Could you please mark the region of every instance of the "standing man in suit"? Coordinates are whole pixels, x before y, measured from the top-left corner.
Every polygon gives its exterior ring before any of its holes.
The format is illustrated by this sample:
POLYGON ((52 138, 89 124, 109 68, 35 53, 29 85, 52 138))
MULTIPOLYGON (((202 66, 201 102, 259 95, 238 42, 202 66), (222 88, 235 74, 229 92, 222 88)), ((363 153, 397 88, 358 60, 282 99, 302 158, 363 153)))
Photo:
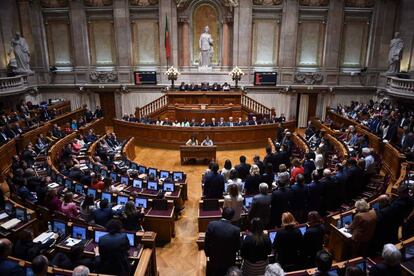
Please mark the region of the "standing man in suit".
POLYGON ((205 237, 205 246, 204 250, 206 255, 209 259, 207 266, 207 275, 212 276, 221 276, 225 275, 229 267, 233 266, 235 262, 237 252, 240 248, 240 228, 231 224, 231 219, 233 218, 235 211, 231 208, 224 208, 222 215, 222 219, 218 221, 213 221, 208 224, 205 237))
POLYGON ((210 199, 216 199, 221 198, 223 197, 224 187, 224 176, 218 173, 219 167, 217 163, 213 163, 209 166, 211 166, 211 172, 208 173, 205 178, 204 185, 203 193, 205 198, 210 199))
POLYGON ((240 178, 244 181, 246 179, 250 172, 250 169, 251 165, 247 163, 246 162, 246 157, 244 156, 240 156, 239 161, 240 159, 240 164, 235 167, 235 168, 238 173, 240 178))
POLYGON ((269 193, 268 195, 268 187, 267 183, 261 183, 259 186, 259 194, 255 195, 253 198, 252 204, 248 216, 249 214, 249 220, 253 220, 252 219, 257 217, 261 219, 266 228, 266 230, 269 223, 270 211, 271 197, 269 193))
POLYGON ((7 257, 11 254, 12 250, 12 244, 10 240, 6 239, 0 239, 0 275, 7 275, 22 276, 26 275, 25 269, 17 264, 17 262, 14 262, 7 259, 7 257))
POLYGON ((108 274, 125 275, 129 275, 130 271, 130 265, 128 259, 128 251, 130 247, 129 241, 127 236, 125 233, 121 233, 122 224, 119 220, 111 219, 106 226, 106 229, 109 233, 99 239, 99 243, 98 243, 100 258, 100 263, 99 267, 102 273, 108 274))

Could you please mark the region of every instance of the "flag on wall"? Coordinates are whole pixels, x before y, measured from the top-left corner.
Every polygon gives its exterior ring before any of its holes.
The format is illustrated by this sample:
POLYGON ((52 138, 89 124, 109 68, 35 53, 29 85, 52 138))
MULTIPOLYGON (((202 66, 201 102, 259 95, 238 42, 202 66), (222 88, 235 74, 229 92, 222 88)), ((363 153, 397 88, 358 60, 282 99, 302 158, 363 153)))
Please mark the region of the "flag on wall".
POLYGON ((166 14, 166 18, 165 33, 165 51, 166 59, 169 60, 171 55, 171 51, 170 40, 168 24, 168 18, 166 14))

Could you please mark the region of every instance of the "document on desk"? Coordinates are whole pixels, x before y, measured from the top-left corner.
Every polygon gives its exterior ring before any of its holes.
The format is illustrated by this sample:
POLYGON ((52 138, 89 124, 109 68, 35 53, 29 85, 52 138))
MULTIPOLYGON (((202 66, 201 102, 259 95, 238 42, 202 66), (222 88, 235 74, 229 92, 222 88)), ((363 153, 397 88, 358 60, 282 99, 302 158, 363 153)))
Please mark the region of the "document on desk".
POLYGON ((45 243, 56 234, 52 232, 43 232, 34 239, 33 238, 33 242, 38 243, 36 242, 41 242, 43 244, 45 243))
POLYGON ((1 227, 7 230, 9 230, 14 227, 22 221, 16 218, 14 218, 6 222, 1 225, 0 226, 1 227))
POLYGON ((344 235, 345 237, 350 238, 352 237, 352 234, 348 232, 348 229, 344 227, 339 229, 338 229, 340 233, 344 235))
POLYGON ((65 243, 65 245, 71 247, 81 242, 81 240, 80 239, 68 238, 65 243))
POLYGON ((8 217, 9 216, 6 212, 2 212, 0 215, 0 220, 1 220, 8 217))

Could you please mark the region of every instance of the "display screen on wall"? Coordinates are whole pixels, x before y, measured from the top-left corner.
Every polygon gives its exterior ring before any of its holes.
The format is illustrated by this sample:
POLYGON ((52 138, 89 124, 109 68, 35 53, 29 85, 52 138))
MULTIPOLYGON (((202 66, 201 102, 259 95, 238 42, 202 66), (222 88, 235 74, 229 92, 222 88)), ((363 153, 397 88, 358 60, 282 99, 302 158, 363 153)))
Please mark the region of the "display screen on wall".
POLYGON ((154 71, 135 71, 134 74, 135 85, 144 85, 153 84, 153 85, 157 84, 157 79, 156 72, 154 71))
POLYGON ((277 83, 277 72, 255 72, 254 75, 254 85, 258 85, 275 86, 277 83))

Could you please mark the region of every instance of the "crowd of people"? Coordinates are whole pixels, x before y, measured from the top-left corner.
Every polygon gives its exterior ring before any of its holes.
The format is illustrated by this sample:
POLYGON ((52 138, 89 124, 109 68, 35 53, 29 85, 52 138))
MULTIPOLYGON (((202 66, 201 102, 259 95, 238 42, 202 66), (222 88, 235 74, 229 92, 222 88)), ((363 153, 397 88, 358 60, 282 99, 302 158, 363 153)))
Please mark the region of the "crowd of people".
POLYGON ((331 147, 323 135, 317 135, 313 145, 316 150, 306 153, 302 160, 297 157, 295 146, 291 140, 289 132, 284 132, 281 139, 276 142, 274 153, 269 146, 262 161, 259 156, 254 156, 252 165, 248 163, 245 156, 241 156, 238 164, 233 167, 231 160, 226 160, 221 171, 217 163, 211 163, 203 177, 203 199, 224 199, 222 220, 209 223, 206 233, 205 251, 210 260, 210 270, 219 273, 214 275, 224 275, 228 269, 234 265, 239 251, 243 260, 241 267, 244 275, 264 275, 268 262, 268 256, 273 250, 277 261, 285 271, 291 271, 318 266, 318 255, 323 250, 326 231, 323 218, 353 204, 356 209, 356 213, 351 224, 342 226, 352 235, 352 256, 367 256, 380 252, 387 243, 394 244, 399 241, 398 230, 400 226, 404 226, 402 235, 406 238, 413 234, 412 220, 413 200, 411 191, 407 185, 401 185, 398 191, 398 196, 394 200, 387 195, 381 195, 378 200, 379 208, 374 210, 370 204, 360 197, 374 174, 372 150, 362 147, 361 153, 341 162, 337 162, 331 171, 328 159, 332 152, 331 147), (279 229, 272 243, 269 239, 269 233, 263 229, 279 229), (247 224, 247 235, 242 240, 236 239, 240 234, 240 227, 245 228, 247 224), (244 199, 254 196, 250 208, 244 207, 244 199), (303 234, 298 227, 307 222, 307 229, 303 234), (248 222, 242 218, 245 212, 248 222))
POLYGON ((165 126, 188 127, 228 127, 247 126, 251 125, 274 124, 282 123, 286 122, 286 118, 283 112, 279 118, 274 115, 270 117, 263 115, 261 119, 258 119, 257 116, 251 115, 245 118, 239 117, 235 120, 231 115, 226 121, 224 117, 220 117, 217 121, 213 116, 209 122, 203 117, 200 122, 195 119, 181 121, 175 120, 171 120, 167 117, 162 119, 155 120, 148 117, 137 118, 132 114, 123 114, 122 120, 130 122, 137 122, 141 123, 165 126))
POLYGON ((178 87, 179 91, 229 91, 231 87, 230 86, 226 81, 223 85, 217 83, 216 82, 211 85, 207 82, 203 82, 200 84, 201 85, 192 83, 188 84, 184 82, 181 82, 180 86, 178 87))

